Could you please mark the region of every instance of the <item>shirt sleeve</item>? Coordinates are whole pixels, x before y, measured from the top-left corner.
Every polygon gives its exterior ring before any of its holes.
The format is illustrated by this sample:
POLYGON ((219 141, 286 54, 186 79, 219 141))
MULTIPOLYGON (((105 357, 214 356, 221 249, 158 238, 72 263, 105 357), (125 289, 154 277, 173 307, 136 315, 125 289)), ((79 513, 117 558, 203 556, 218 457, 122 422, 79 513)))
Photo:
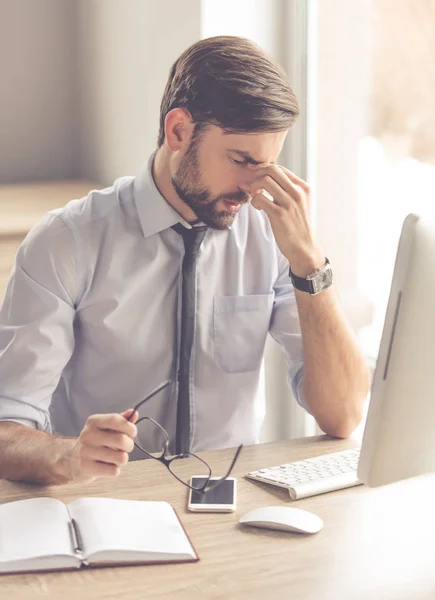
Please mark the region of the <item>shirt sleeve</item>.
POLYGON ((74 344, 73 325, 75 313, 75 297, 77 285, 74 242, 71 231, 57 214, 49 213, 30 231, 18 250, 14 267, 6 291, 4 302, 0 312, 0 421, 12 421, 50 432, 51 428, 49 410, 52 395, 59 381, 61 374, 73 351, 74 344))
POLYGON ((287 261, 277 248, 278 257, 279 275, 274 285, 275 297, 271 320, 269 327, 269 332, 282 349, 286 357, 288 366, 288 380, 294 395, 300 406, 309 412, 303 397, 303 363, 302 344, 299 318, 294 290, 289 273, 289 266, 287 261))

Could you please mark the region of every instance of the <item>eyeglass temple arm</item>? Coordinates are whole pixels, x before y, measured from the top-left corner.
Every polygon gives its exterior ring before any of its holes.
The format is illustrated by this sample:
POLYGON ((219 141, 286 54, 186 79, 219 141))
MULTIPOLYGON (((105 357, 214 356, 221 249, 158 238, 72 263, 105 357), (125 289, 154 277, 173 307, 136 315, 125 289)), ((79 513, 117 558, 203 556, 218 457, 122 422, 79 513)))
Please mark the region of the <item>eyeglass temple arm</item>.
POLYGON ((230 474, 231 473, 236 462, 243 447, 243 444, 241 444, 238 448, 234 457, 227 472, 227 474, 221 479, 226 479, 230 474))
POLYGON ((127 420, 131 420, 131 419, 140 406, 149 400, 166 387, 171 384, 171 380, 167 380, 161 384, 142 400, 134 407, 133 411, 130 416, 127 420))
POLYGON ((236 462, 243 447, 242 443, 238 448, 235 455, 225 476, 224 476, 218 480, 208 484, 202 491, 204 494, 208 491, 217 487, 223 483, 229 476, 236 462))

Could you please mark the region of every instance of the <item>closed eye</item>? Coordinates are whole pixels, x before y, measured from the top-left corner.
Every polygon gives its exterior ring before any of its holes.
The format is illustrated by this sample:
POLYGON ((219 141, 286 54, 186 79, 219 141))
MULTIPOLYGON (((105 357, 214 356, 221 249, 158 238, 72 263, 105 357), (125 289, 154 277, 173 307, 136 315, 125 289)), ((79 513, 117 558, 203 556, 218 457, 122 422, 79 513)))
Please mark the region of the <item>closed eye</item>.
POLYGON ((239 161, 235 159, 230 158, 231 162, 235 163, 234 164, 241 165, 245 165, 248 163, 245 161, 239 161))

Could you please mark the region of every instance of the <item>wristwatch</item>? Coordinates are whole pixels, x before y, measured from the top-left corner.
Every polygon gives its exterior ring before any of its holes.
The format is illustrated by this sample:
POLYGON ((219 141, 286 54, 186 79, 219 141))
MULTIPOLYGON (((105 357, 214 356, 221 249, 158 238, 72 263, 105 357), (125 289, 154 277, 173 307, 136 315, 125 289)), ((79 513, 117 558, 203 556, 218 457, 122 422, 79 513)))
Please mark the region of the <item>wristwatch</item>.
POLYGON ((332 269, 328 258, 325 258, 325 262, 324 266, 316 270, 305 278, 299 277, 293 274, 290 267, 288 271, 294 287, 299 290, 309 293, 311 295, 316 295, 328 288, 332 285, 333 281, 332 269))

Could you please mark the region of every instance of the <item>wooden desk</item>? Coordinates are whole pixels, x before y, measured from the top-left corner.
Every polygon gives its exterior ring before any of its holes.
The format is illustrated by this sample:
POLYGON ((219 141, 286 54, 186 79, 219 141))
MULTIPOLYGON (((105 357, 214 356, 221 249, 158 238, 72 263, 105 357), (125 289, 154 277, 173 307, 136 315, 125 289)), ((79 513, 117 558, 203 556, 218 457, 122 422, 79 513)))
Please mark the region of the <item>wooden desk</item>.
POLYGON ((90 181, 82 180, 62 180, 33 183, 0 185, 0 307, 2 302, 7 282, 15 260, 16 251, 31 227, 49 211, 63 206, 70 200, 84 197, 92 189, 98 189, 102 186, 90 181))
MULTIPOLYGON (((435 480, 431 476, 376 489, 362 486, 292 502, 286 491, 248 481, 242 477, 246 471, 356 446, 354 440, 331 440, 324 435, 295 441, 245 447, 235 469, 238 480, 238 508, 236 514, 195 514, 186 512, 186 492, 156 460, 140 461, 127 465, 117 480, 101 480, 87 486, 72 485, 46 488, 0 481, 0 502, 36 496, 51 496, 67 501, 83 496, 93 496, 139 499, 168 500, 176 508, 200 556, 200 562, 195 564, 124 567, 26 575, 0 576, 0 597, 7 599, 82 600, 109 599, 219 599, 360 600, 422 600, 435 598, 435 519, 433 515, 435 480), (279 504, 291 505, 313 511, 324 519, 324 529, 316 535, 309 536, 241 527, 237 522, 240 515, 255 507, 279 504), (413 519, 416 529, 411 528, 411 517, 404 512, 408 508, 416 510, 413 519)), ((202 453, 218 473, 224 472, 234 451, 226 450, 202 453)))

